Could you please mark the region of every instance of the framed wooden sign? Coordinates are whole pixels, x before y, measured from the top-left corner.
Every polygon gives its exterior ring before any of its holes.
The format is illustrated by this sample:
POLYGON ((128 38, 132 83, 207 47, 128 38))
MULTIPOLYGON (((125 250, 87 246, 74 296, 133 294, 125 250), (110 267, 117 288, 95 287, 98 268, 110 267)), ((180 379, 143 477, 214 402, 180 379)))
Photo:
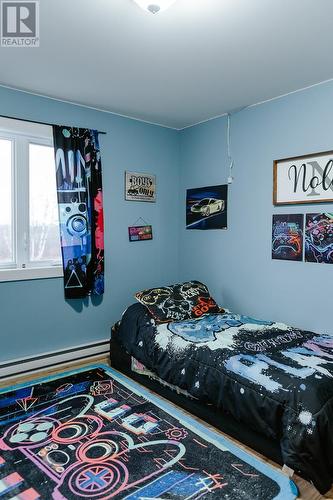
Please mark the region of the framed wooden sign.
POLYGON ((155 175, 143 173, 125 171, 125 200, 131 201, 156 202, 156 177, 155 175))
POLYGON ((326 203, 333 202, 333 151, 330 151, 308 155, 278 160, 273 162, 273 176, 274 180, 273 193, 273 205, 301 204, 326 203))

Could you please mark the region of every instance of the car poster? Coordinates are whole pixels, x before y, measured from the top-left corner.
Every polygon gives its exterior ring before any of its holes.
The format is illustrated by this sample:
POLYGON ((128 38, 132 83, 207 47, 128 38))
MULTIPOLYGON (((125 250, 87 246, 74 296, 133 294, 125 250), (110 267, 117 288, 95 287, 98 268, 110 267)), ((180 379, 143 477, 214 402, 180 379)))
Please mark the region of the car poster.
POLYGON ((132 201, 156 202, 156 176, 150 174, 134 172, 125 171, 125 200, 132 201))
POLYGON ((197 229, 201 230, 216 229, 227 229, 227 215, 228 193, 228 185, 217 185, 187 190, 186 207, 186 229, 197 229))

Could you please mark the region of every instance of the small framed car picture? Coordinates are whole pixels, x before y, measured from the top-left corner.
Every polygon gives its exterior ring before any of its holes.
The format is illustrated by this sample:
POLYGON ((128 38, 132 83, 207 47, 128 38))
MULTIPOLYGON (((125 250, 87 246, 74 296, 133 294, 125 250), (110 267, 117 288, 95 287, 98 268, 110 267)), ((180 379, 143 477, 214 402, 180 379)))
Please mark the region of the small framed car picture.
POLYGON ((151 174, 142 173, 136 172, 131 172, 125 171, 125 200, 130 201, 156 202, 156 176, 151 174))
POLYGON ((227 229, 227 209, 228 187, 227 185, 217 185, 187 190, 186 207, 186 229, 199 229, 203 230, 208 229, 227 229))

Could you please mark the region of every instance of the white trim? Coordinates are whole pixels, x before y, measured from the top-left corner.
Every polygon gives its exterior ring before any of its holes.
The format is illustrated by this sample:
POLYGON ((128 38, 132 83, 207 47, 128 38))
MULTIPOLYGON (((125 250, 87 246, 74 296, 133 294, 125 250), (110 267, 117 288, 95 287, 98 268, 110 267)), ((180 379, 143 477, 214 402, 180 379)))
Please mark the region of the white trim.
MULTIPOLYGON (((196 126, 199 125, 209 122, 216 119, 221 118, 228 115, 228 114, 232 114, 232 112, 225 112, 218 115, 202 120, 193 124, 187 125, 182 128, 178 129, 177 130, 181 132, 182 131, 196 126)), ((247 106, 243 108, 242 109, 242 110, 247 108, 247 106)))
MULTIPOLYGON (((64 103, 112 115, 133 120, 151 125, 157 126, 173 130, 180 131, 220 118, 229 114, 234 114, 249 108, 261 105, 305 90, 328 83, 333 81, 333 77, 325 80, 273 97, 265 100, 246 105, 240 108, 233 109, 203 120, 181 127, 175 127, 160 123, 142 119, 129 115, 119 113, 101 108, 95 107, 91 105, 87 105, 73 101, 54 97, 48 95, 26 90, 13 86, 0 83, 0 88, 4 88, 10 90, 23 93, 64 103)), ((24 119, 21 115, 18 119, 24 119)))
POLYGON ((8 269, 4 268, 0 269, 0 282, 19 281, 39 279, 48 278, 56 278, 63 277, 63 270, 61 266, 56 266, 52 267, 47 267, 25 268, 8 269))
POLYGON ((1 381, 5 380, 14 376, 21 376, 26 373, 47 370, 54 365, 60 365, 67 364, 70 362, 78 361, 83 358, 89 358, 99 356, 109 353, 109 339, 102 339, 92 343, 83 344, 76 346, 71 346, 64 350, 59 350, 38 354, 36 357, 32 356, 10 360, 6 363, 2 362, 0 368, 0 375, 1 381))
MULTIPOLYGON (((261 105, 265 103, 273 101, 320 85, 328 83, 333 81, 333 78, 331 78, 286 93, 261 101, 238 108, 224 112, 218 115, 181 127, 174 127, 156 122, 142 119, 129 115, 119 113, 101 108, 99 108, 89 105, 87 105, 73 101, 54 97, 48 95, 26 90, 13 86, 0 83, 0 87, 18 92, 24 93, 38 97, 44 98, 88 109, 129 119, 140 122, 173 130, 180 131, 220 118, 229 114, 234 114, 249 108, 261 105)), ((19 119, 25 119, 20 116, 19 119)))
MULTIPOLYGON (((38 97, 44 98, 76 106, 116 116, 129 119, 147 124, 161 127, 173 130, 181 130, 181 129, 163 124, 142 119, 129 115, 119 113, 101 108, 99 108, 89 105, 87 105, 73 101, 54 97, 48 95, 26 90, 16 87, 0 83, 0 87, 15 91, 24 93, 38 97)), ((25 120, 21 116, 19 118, 25 120)), ((15 119, 15 117, 12 118, 15 119)))
POLYGON ((0 130, 8 134, 12 137, 14 135, 27 136, 30 138, 35 138, 38 142, 42 139, 46 140, 48 145, 53 145, 52 127, 50 126, 38 123, 32 123, 28 121, 24 121, 13 118, 7 118, 0 116, 0 130))
POLYGON ((292 91, 261 101, 246 105, 242 107, 234 109, 227 111, 215 116, 185 126, 181 128, 175 130, 181 131, 185 130, 189 128, 194 127, 225 116, 235 114, 253 107, 259 106, 266 103, 280 99, 296 93, 298 93, 333 81, 333 78, 332 78, 292 91))
POLYGON ((15 160, 14 164, 15 174, 15 192, 16 196, 15 203, 15 222, 14 226, 16 246, 16 263, 19 270, 26 265, 28 259, 29 243, 28 239, 29 219, 29 192, 30 188, 29 181, 28 144, 28 140, 25 136, 19 137, 15 136, 15 160))
POLYGON ((10 186, 11 196, 10 200, 11 206, 10 221, 11 243, 11 261, 2 265, 6 267, 12 267, 16 265, 15 259, 16 253, 16 244, 15 221, 15 195, 16 197, 15 188, 15 138, 2 133, 0 129, 0 140, 6 141, 10 142, 11 155, 10 162, 10 186))

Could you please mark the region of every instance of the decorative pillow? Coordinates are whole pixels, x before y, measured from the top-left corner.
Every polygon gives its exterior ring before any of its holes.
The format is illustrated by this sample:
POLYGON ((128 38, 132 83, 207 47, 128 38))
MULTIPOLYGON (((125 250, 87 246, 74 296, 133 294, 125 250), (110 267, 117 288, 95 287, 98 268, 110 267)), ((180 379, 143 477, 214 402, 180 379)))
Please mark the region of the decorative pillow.
POLYGON ((164 287, 151 289, 142 291, 135 294, 135 298, 141 303, 146 306, 155 319, 160 322, 179 321, 199 317, 206 313, 216 313, 221 311, 214 299, 210 295, 207 287, 199 281, 184 282, 186 283, 172 285, 164 287))

